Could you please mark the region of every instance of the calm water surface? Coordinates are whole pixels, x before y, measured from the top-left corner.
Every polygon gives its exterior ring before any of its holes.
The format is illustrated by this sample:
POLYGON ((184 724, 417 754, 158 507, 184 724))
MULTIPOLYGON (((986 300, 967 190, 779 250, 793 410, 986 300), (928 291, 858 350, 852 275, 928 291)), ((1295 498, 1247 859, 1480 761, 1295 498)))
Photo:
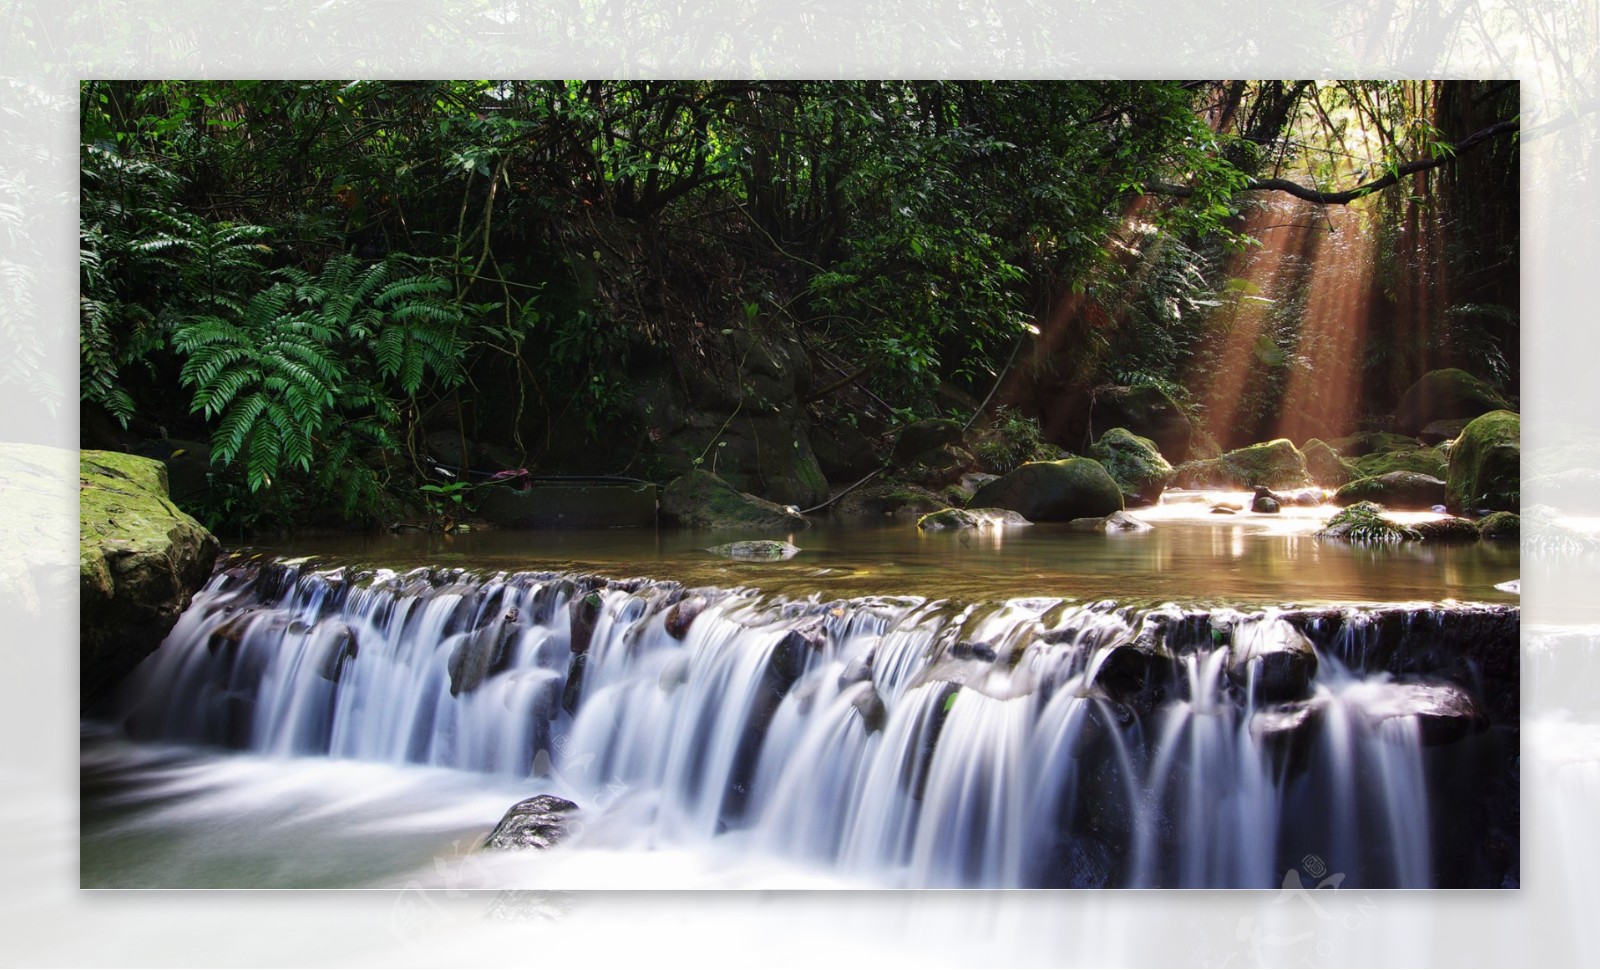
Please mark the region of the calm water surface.
MULTIPOLYGON (((908 518, 833 522, 821 517, 813 527, 787 536, 802 552, 784 563, 729 562, 707 552, 706 547, 758 535, 675 529, 497 531, 448 536, 428 534, 308 537, 250 547, 272 556, 312 556, 320 562, 398 568, 425 565, 459 566, 477 572, 568 569, 619 577, 643 576, 694 585, 747 586, 795 596, 917 595, 971 601, 1022 596, 1053 596, 1074 599, 1238 605, 1435 601, 1517 602, 1518 597, 1495 586, 1520 577, 1519 545, 1511 542, 1409 543, 1372 547, 1313 537, 1336 507, 1291 508, 1280 514, 1211 514, 1208 502, 1219 498, 1248 506, 1248 493, 1175 493, 1159 506, 1133 512, 1154 526, 1150 532, 1107 535, 1074 531, 1054 522, 997 532, 921 533, 908 518)), ((1412 522, 1440 517, 1429 513, 1396 513, 1395 518, 1412 522)))

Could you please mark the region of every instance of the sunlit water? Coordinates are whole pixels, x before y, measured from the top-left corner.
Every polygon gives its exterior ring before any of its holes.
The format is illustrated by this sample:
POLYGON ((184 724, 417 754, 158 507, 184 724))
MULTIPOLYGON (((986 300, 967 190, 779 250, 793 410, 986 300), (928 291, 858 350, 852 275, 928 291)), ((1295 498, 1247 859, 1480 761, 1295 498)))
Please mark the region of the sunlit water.
MULTIPOLYGON (((1157 527, 1143 535, 1085 535, 1042 524, 995 535, 919 535, 909 523, 818 528, 793 537, 804 551, 788 563, 723 563, 702 550, 722 538, 706 533, 520 533, 296 543, 296 566, 237 565, 214 578, 172 635, 84 737, 82 877, 85 886, 369 886, 601 888, 694 887, 1276 886, 1307 855, 1326 856, 1350 886, 1428 886, 1441 878, 1436 846, 1477 843, 1431 830, 1440 795, 1427 789, 1452 768, 1421 743, 1415 718, 1390 716, 1414 680, 1365 666, 1384 655, 1374 608, 1349 604, 1301 625, 1316 643, 1320 663, 1306 702, 1318 726, 1288 748, 1262 734, 1276 715, 1226 674, 1230 645, 1286 620, 1255 605, 1410 603, 1403 628, 1424 637, 1516 597, 1496 589, 1519 569, 1515 544, 1357 549, 1311 537, 1328 509, 1218 520, 1201 505, 1178 503, 1140 513, 1157 527), (564 795, 584 806, 568 842, 544 853, 475 852, 507 806, 536 792, 564 795), (1135 686, 1111 672, 1130 643, 1157 644, 1158 659, 1135 686), (676 580, 608 586, 570 577, 570 570, 676 580), (699 613, 670 631, 672 610, 692 604, 699 613), (593 633, 576 633, 571 617, 587 605, 593 633)), ((1491 771, 1506 740, 1496 731, 1471 741, 1470 771, 1491 771)))

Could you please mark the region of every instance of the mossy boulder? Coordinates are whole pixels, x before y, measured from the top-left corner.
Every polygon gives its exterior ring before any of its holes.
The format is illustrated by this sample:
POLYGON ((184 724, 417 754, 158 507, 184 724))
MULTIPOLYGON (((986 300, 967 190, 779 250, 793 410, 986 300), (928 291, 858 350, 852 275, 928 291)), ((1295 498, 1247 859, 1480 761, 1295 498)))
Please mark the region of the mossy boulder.
POLYGON ((1382 507, 1372 502, 1358 502, 1343 509, 1332 517, 1324 527, 1315 534, 1320 538, 1328 538, 1367 543, 1385 543, 1407 541, 1419 538, 1415 532, 1384 517, 1382 507))
POLYGON ((1452 418, 1437 420, 1429 423, 1418 433, 1417 438, 1425 445, 1435 445, 1454 440, 1471 420, 1467 418, 1452 418))
POLYGON ((1477 541, 1481 535, 1481 528, 1479 524, 1469 519, 1458 517, 1446 517, 1441 519, 1414 524, 1410 527, 1420 540, 1436 542, 1443 541, 1477 541))
POLYGON ((932 418, 913 422, 904 427, 896 440, 893 454, 896 461, 903 464, 915 461, 923 453, 948 445, 958 446, 962 443, 963 427, 961 422, 951 419, 932 418))
POLYGON ((1409 435, 1418 435, 1430 424, 1439 420, 1461 418, 1471 419, 1488 412, 1508 408, 1507 400, 1486 382, 1458 368, 1429 371, 1404 392, 1396 408, 1395 423, 1397 430, 1409 435))
POLYGON ((1355 465, 1345 460, 1326 442, 1314 438, 1307 441, 1300 449, 1304 458, 1308 475, 1315 484, 1328 488, 1337 488, 1361 476, 1355 465))
POLYGON ((169 500, 166 469, 159 461, 116 452, 83 451, 80 460, 80 700, 85 708, 103 695, 160 645, 194 595, 210 575, 220 545, 214 536, 169 500))
POLYGON ((879 478, 859 487, 850 490, 827 508, 831 517, 840 518, 893 516, 898 517, 921 516, 946 507, 952 504, 930 490, 912 483, 879 478))
POLYGON ((787 531, 806 528, 810 523, 795 510, 738 490, 708 471, 697 469, 680 476, 663 489, 660 499, 662 513, 687 527, 713 529, 739 529, 761 531, 787 531))
POLYGON ((1445 483, 1442 479, 1413 472, 1397 471, 1382 475, 1358 479, 1339 488, 1332 498, 1332 504, 1346 506, 1361 502, 1375 502, 1392 509, 1413 510, 1427 510, 1444 503, 1445 483))
POLYGON ((1362 432, 1344 437, 1327 439, 1326 443, 1342 457, 1352 459, 1376 452, 1413 449, 1419 446, 1417 440, 1412 436, 1383 432, 1362 432))
POLYGON ((1450 452, 1447 477, 1446 507, 1458 514, 1483 510, 1516 511, 1520 504, 1520 417, 1512 411, 1497 410, 1478 416, 1464 429, 1450 452))
POLYGON ((1175 465, 1189 458, 1194 430, 1188 417, 1174 400, 1159 385, 1141 384, 1131 386, 1104 388, 1095 392, 1090 408, 1090 421, 1093 429, 1121 428, 1153 442, 1161 455, 1175 465))
POLYGON ((1104 516, 1123 509, 1122 493, 1116 482, 1099 462, 1088 458, 1069 458, 1051 462, 1030 462, 983 486, 974 495, 970 506, 1012 509, 1032 521, 1067 521, 1077 518, 1104 516))
POLYGON ((1411 441, 1406 447, 1371 452, 1354 460, 1353 464, 1358 473, 1358 477, 1377 477, 1399 472, 1408 472, 1443 479, 1446 472, 1447 458, 1445 453, 1431 447, 1420 447, 1411 441))
POLYGON ((1485 539, 1509 539, 1514 540, 1520 538, 1520 517, 1517 513, 1501 511, 1492 513, 1478 522, 1480 536, 1485 539))
POLYGON ((1088 456, 1100 462, 1118 485, 1127 506, 1150 505, 1155 504, 1173 477, 1173 467, 1162 455, 1152 440, 1136 435, 1124 428, 1115 428, 1108 431, 1090 448, 1088 456))
POLYGON ((1303 454, 1287 439, 1281 438, 1227 452, 1218 460, 1231 483, 1243 488, 1266 486, 1270 488, 1290 487, 1297 488, 1311 484, 1303 454))

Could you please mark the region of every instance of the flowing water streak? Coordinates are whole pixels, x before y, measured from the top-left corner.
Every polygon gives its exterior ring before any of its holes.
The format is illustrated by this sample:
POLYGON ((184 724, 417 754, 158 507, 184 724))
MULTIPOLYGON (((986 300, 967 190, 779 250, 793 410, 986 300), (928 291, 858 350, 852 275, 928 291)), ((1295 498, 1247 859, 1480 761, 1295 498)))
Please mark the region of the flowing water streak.
MULTIPOLYGON (((1389 686, 1325 655, 1310 698, 1323 725, 1300 764, 1258 737, 1254 681, 1230 683, 1226 629, 1278 622, 1272 613, 1198 623, 1173 608, 1138 613, 1106 602, 1077 607, 1050 600, 1015 600, 982 610, 904 597, 828 602, 771 600, 749 590, 685 590, 673 584, 525 573, 478 580, 457 570, 364 574, 236 562, 220 570, 130 686, 129 729, 141 736, 218 743, 276 754, 429 764, 517 777, 545 775, 597 811, 622 793, 649 806, 639 824, 641 844, 699 844, 730 831, 747 831, 754 849, 914 886, 1128 885, 1273 886, 1307 847, 1338 857, 1354 884, 1429 885, 1431 860, 1421 741, 1414 718, 1364 715, 1389 686), (671 626, 669 611, 694 604, 699 615, 671 626)), ((1339 642, 1346 661, 1359 644, 1339 642)))

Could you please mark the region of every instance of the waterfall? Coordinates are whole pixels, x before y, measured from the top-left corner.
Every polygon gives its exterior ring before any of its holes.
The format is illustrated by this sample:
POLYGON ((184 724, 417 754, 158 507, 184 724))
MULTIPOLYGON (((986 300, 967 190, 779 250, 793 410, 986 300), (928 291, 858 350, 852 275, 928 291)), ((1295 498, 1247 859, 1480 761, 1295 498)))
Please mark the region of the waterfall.
POLYGON ((276 755, 422 764, 529 779, 529 794, 557 785, 593 813, 614 805, 650 844, 690 845, 736 837, 747 848, 905 887, 1284 886, 1287 876, 1347 886, 1428 886, 1468 880, 1461 861, 1502 822, 1494 798, 1507 757, 1515 759, 1517 612, 1514 607, 1451 605, 1233 611, 1020 599, 972 606, 917 598, 783 599, 748 589, 688 589, 674 583, 550 573, 475 575, 458 570, 356 571, 238 557, 223 562, 159 650, 123 685, 119 714, 134 737, 227 746, 276 755), (1482 687, 1510 665, 1510 699, 1482 687))

